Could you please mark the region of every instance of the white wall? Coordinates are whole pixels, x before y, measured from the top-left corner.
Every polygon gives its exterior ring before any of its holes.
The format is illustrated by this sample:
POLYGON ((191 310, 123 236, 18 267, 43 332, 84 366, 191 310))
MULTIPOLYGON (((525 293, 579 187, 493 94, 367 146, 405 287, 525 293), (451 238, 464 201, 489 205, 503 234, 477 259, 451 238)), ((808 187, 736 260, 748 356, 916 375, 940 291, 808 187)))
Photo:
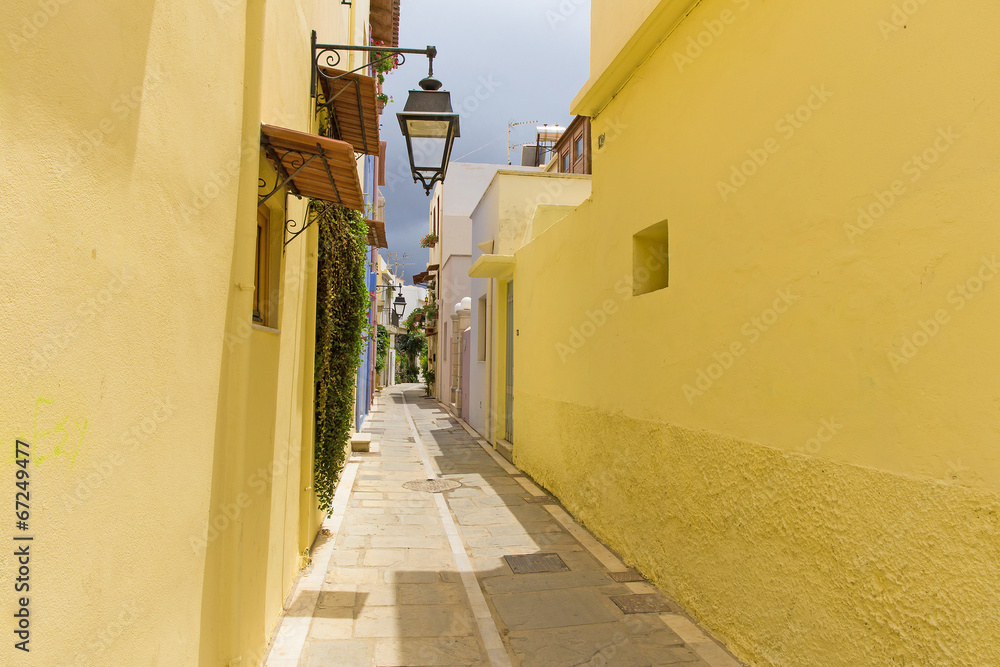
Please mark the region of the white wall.
MULTIPOLYGON (((479 278, 471 278, 472 313, 471 318, 471 334, 472 350, 468 401, 469 407, 470 425, 480 433, 483 437, 487 437, 486 428, 486 418, 490 403, 489 389, 488 385, 491 341, 490 336, 492 305, 496 297, 495 281, 479 278), (480 313, 481 306, 480 298, 486 296, 486 343, 487 351, 485 360, 479 361, 480 313)), ((499 183, 493 179, 472 212, 471 247, 471 257, 472 263, 484 253, 477 245, 491 240, 496 243, 499 227, 499 183)))
POLYGON ((450 337, 454 333, 451 329, 451 318, 455 304, 470 295, 471 280, 468 275, 472 257, 468 255, 452 255, 442 269, 440 275, 440 283, 438 287, 439 304, 438 357, 436 396, 443 402, 450 403, 451 399, 450 386, 452 355, 450 337))
POLYGON ((532 167, 510 167, 500 164, 450 163, 445 183, 438 185, 429 205, 429 215, 433 218, 435 206, 442 208, 438 245, 428 251, 428 264, 440 264, 440 277, 437 294, 440 317, 436 346, 437 365, 435 394, 441 401, 450 402, 451 326, 450 316, 456 303, 471 295, 468 272, 472 259, 472 222, 470 216, 478 204, 483 193, 499 169, 513 169, 519 171, 540 171, 532 167))
MULTIPOLYGON (((543 173, 534 168, 518 169, 504 167, 497 171, 471 212, 471 249, 470 266, 484 253, 477 244, 493 241, 493 254, 514 254, 532 235, 532 220, 539 206, 559 205, 572 207, 577 206, 590 196, 591 188, 590 177, 569 174, 543 173)), ((498 338, 495 330, 497 289, 496 280, 472 278, 470 288, 472 305, 471 322, 471 369, 468 401, 470 425, 488 439, 491 434, 486 433, 487 412, 493 400, 490 394, 491 374, 497 372, 494 351, 498 338), (480 299, 487 296, 486 328, 486 361, 480 361, 478 355, 478 343, 480 335, 480 299)))
POLYGON ((417 308, 421 306, 426 302, 428 290, 424 287, 409 285, 404 285, 401 290, 402 295, 406 301, 406 307, 401 323, 417 308))
POLYGON ((540 168, 491 164, 465 163, 450 163, 448 168, 444 206, 444 214, 470 217, 473 211, 498 170, 513 171, 539 172, 540 168))

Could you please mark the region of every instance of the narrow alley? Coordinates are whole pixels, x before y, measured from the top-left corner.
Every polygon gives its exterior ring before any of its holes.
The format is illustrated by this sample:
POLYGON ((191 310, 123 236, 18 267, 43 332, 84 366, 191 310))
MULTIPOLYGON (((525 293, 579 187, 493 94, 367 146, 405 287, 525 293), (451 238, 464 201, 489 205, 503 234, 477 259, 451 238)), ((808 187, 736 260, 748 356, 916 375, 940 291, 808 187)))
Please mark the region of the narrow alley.
POLYGON ((371 452, 354 454, 346 466, 331 511, 312 556, 312 562, 298 582, 265 664, 271 667, 334 665, 668 665, 736 667, 740 664, 694 624, 681 610, 633 572, 568 515, 558 504, 433 400, 425 397, 422 385, 408 384, 385 389, 365 429, 372 437, 371 452))

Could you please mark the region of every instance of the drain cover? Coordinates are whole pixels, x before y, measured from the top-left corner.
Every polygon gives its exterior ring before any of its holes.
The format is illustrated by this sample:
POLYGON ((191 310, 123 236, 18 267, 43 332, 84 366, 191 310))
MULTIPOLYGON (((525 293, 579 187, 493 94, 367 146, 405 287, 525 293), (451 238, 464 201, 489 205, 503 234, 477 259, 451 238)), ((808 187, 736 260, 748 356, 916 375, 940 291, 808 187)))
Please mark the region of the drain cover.
POLYGON ((559 555, 554 553, 541 553, 539 554, 515 555, 505 555, 504 557, 514 574, 540 573, 551 572, 568 571, 569 569, 559 555))
POLYGON ((612 596, 610 598, 621 610, 624 614, 648 613, 657 613, 671 611, 675 611, 670 604, 663 596, 654 593, 652 594, 636 594, 612 596))
POLYGON ((539 503, 554 504, 555 502, 553 498, 549 496, 530 496, 523 498, 526 503, 539 503))
POLYGON ((417 480, 403 483, 403 487, 411 490, 432 493, 436 493, 457 488, 461 486, 459 482, 452 480, 430 479, 424 480, 417 480))
POLYGON ((645 581, 644 577, 634 569, 630 569, 622 572, 609 572, 609 576, 615 581, 620 583, 631 582, 640 582, 645 581))

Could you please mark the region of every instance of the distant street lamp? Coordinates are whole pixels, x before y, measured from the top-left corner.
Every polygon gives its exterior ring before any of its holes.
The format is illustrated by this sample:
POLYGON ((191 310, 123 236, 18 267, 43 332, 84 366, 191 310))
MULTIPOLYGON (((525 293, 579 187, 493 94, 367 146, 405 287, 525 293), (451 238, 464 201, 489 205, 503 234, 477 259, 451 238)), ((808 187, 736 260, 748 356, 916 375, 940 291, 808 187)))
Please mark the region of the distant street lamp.
POLYGON ((444 181, 454 139, 460 136, 459 127, 459 115, 453 112, 448 91, 440 90, 442 83, 433 77, 433 61, 431 57, 428 76, 419 82, 421 90, 410 90, 403 112, 397 113, 402 133, 406 140, 411 172, 415 182, 420 181, 429 196, 435 183, 444 181))
POLYGON ((393 302, 393 310, 398 319, 401 321, 406 308, 406 300, 400 292, 397 296, 393 302))

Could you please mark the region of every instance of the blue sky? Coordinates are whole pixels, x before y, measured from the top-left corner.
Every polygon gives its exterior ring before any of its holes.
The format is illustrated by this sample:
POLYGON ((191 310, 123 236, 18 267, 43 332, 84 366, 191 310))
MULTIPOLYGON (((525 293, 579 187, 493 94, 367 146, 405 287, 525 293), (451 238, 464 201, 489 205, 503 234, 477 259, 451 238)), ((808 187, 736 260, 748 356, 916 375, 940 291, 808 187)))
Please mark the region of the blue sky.
MULTIPOLYGON (((453 107, 460 112, 461 135, 453 147, 452 161, 507 164, 507 123, 525 121, 566 125, 572 120, 569 104, 589 75, 590 0, 507 0, 501 3, 478 0, 401 0, 400 47, 411 48, 438 47, 433 73, 451 93, 453 107)), ((385 78, 384 91, 393 98, 383 114, 381 136, 387 143, 387 185, 382 188, 386 203, 386 226, 389 251, 408 253, 404 275, 407 281, 426 266, 427 251, 419 247, 418 239, 427 232, 429 199, 421 186, 409 177, 406 151, 395 114, 403 108, 407 94, 427 72, 427 58, 415 54, 385 78)), ((512 129, 511 144, 524 143, 534 138, 534 124, 512 129)), ((513 149, 510 161, 520 163, 520 149, 513 149)))

